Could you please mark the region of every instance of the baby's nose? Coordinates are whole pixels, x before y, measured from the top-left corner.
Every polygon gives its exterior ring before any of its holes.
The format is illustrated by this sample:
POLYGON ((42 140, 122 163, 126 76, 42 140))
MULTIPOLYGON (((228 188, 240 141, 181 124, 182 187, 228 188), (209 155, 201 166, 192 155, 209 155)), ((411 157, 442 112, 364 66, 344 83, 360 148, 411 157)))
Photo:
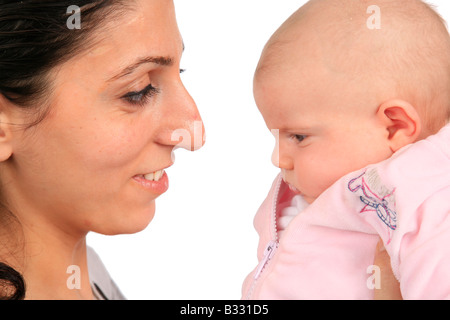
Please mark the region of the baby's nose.
POLYGON ((277 142, 273 151, 272 156, 272 163, 277 167, 281 169, 290 170, 294 169, 293 168, 293 163, 292 158, 286 150, 283 150, 282 145, 281 147, 278 139, 277 142))

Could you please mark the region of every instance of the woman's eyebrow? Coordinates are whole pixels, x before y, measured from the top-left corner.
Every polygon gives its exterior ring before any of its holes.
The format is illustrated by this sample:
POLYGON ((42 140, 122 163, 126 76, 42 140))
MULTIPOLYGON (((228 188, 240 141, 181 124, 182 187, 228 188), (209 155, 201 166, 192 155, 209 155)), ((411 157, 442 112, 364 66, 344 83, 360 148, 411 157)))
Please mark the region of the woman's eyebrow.
POLYGON ((118 74, 107 81, 107 82, 111 82, 115 81, 132 73, 139 67, 144 64, 152 63, 157 64, 163 66, 171 66, 173 63, 173 59, 169 57, 157 56, 158 57, 148 56, 150 57, 146 57, 138 59, 135 63, 129 66, 124 69, 118 74))

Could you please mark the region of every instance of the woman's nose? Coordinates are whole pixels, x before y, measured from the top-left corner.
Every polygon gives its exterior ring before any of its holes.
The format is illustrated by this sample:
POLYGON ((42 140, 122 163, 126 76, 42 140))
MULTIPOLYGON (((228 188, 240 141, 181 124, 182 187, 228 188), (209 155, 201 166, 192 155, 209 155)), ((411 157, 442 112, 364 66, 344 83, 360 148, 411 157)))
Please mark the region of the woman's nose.
POLYGON ((187 150, 193 151, 197 150, 204 146, 205 140, 205 130, 204 125, 201 119, 197 120, 186 121, 183 126, 172 131, 170 140, 175 147, 179 148, 183 148, 187 150))
POLYGON ((200 149, 205 144, 205 128, 195 102, 182 84, 180 84, 175 91, 173 96, 171 98, 170 104, 165 115, 170 129, 165 138, 166 139, 165 144, 174 146, 176 148, 183 148, 192 151, 200 149))

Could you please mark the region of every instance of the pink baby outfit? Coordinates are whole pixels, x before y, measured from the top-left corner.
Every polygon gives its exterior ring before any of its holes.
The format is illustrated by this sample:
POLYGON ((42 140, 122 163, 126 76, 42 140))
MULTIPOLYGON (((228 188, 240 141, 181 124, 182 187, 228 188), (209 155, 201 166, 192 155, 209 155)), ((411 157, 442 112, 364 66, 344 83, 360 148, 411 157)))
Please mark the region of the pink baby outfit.
POLYGON ((259 264, 245 280, 242 291, 243 299, 373 299, 373 264, 377 242, 381 237, 390 256, 394 273, 399 281, 404 299, 450 299, 450 125, 446 125, 438 134, 404 148, 385 161, 350 174, 339 180, 310 205, 306 206, 291 192, 280 176, 276 178, 268 196, 262 204, 253 222, 260 237, 258 249, 259 264), (282 219, 291 219, 280 238, 277 224, 283 224, 282 219), (287 210, 304 209, 297 215, 291 215, 287 210))

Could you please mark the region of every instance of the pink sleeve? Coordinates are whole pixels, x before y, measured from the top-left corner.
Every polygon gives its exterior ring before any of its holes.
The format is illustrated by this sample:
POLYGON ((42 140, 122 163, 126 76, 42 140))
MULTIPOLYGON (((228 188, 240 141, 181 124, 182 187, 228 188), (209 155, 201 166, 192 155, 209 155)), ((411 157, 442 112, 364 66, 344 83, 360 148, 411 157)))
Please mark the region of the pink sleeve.
POLYGON ((398 272, 400 276, 401 291, 404 299, 450 299, 450 187, 447 187, 425 200, 415 213, 415 219, 409 223, 409 229, 402 235, 400 244, 399 267, 398 272))

